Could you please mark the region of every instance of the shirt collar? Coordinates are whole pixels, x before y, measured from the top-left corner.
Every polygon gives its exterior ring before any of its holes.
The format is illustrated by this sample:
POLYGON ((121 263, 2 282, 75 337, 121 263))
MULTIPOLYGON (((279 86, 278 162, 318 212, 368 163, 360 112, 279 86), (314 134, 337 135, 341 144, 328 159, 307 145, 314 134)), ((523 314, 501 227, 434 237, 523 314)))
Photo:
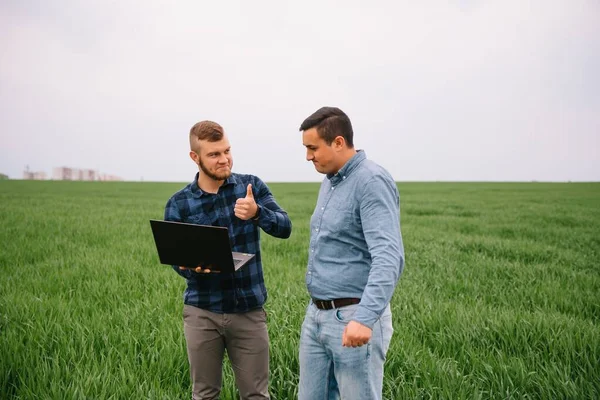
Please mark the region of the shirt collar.
POLYGON ((336 185, 347 178, 356 168, 360 163, 366 159, 366 153, 362 150, 357 150, 357 152, 351 159, 347 161, 341 169, 335 174, 328 174, 327 177, 332 185, 332 187, 336 185))
MULTIPOLYGON (((194 198, 199 198, 203 195, 206 194, 210 194, 212 193, 207 193, 202 190, 198 185, 199 171, 195 176, 194 180, 191 184, 191 191, 194 198)), ((221 187, 224 187, 230 185, 234 185, 238 182, 234 174, 232 173, 224 182, 221 187)))

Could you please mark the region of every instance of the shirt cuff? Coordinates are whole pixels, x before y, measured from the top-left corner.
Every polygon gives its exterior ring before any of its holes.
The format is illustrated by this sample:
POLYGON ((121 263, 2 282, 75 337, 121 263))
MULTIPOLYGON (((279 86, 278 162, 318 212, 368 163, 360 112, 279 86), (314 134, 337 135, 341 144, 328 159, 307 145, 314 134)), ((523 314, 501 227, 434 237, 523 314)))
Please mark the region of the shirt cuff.
POLYGON ((252 219, 251 217, 251 221, 255 223, 256 224, 258 224, 261 216, 262 216, 263 212, 261 211, 263 211, 262 207, 258 204, 257 205, 257 210, 256 214, 252 219))
POLYGON ((380 315, 367 309, 359 304, 356 311, 351 319, 357 322, 368 327, 368 328, 373 329, 373 326, 377 321, 380 317, 380 315))

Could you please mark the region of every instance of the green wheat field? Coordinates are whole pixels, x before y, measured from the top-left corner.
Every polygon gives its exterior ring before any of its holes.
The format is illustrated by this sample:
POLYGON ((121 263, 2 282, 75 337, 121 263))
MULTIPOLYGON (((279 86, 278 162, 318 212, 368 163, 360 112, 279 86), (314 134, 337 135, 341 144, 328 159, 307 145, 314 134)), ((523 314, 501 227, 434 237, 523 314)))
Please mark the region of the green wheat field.
MULTIPOLYGON (((392 301, 395 330, 386 364, 384 387, 385 399, 600 399, 600 183, 400 183, 402 226, 407 264, 392 301)), ((162 218, 165 201, 184 183, 139 183, 0 181, 0 399, 187 399, 192 396, 182 325, 182 294, 185 283, 170 267, 159 264, 148 220, 162 218)), ((270 392, 273 399, 297 398, 299 332, 308 297, 304 284, 310 216, 316 201, 318 184, 269 184, 280 205, 288 211, 294 226, 290 240, 278 240, 262 234, 264 268, 269 297, 266 307, 271 344, 270 392)), ((230 366, 226 363, 222 399, 237 398, 230 366)))

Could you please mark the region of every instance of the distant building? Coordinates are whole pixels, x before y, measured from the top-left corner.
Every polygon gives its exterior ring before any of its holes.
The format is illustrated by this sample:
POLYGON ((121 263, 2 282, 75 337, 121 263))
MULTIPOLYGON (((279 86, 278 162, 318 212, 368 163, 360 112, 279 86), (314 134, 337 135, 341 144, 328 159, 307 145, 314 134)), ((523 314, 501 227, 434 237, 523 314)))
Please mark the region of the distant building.
POLYGON ((67 167, 58 167, 53 169, 53 180, 72 180, 72 169, 67 167))
POLYGON ((54 180, 86 181, 121 181, 122 179, 117 176, 105 174, 102 174, 98 171, 90 169, 81 169, 66 167, 58 167, 54 168, 53 175, 54 180))
POLYGON ((97 171, 89 169, 85 169, 87 170, 81 170, 82 175, 82 179, 80 180, 91 181, 99 180, 98 177, 99 173, 97 171))
POLYGON ((23 175, 23 179, 26 180, 46 180, 46 173, 44 172, 39 171, 33 172, 34 171, 25 170, 23 175))

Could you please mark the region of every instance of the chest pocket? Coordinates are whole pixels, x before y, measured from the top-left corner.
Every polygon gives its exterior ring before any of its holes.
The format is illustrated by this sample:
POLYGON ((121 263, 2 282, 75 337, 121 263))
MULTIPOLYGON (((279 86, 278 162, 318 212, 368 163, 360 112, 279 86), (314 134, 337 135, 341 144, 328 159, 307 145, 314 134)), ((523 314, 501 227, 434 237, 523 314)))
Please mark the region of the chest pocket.
POLYGON ((185 222, 194 224, 203 225, 213 225, 212 220, 210 217, 204 214, 198 214, 194 215, 191 215, 187 217, 185 222))
POLYGON ((335 232, 353 230, 357 229, 361 225, 358 211, 353 209, 352 205, 345 202, 341 202, 334 198, 329 201, 324 211, 323 217, 330 229, 335 232))
POLYGON ((346 232, 354 228, 354 220, 353 216, 352 211, 346 208, 329 207, 325 212, 325 219, 328 223, 330 228, 334 231, 341 232, 346 232))

